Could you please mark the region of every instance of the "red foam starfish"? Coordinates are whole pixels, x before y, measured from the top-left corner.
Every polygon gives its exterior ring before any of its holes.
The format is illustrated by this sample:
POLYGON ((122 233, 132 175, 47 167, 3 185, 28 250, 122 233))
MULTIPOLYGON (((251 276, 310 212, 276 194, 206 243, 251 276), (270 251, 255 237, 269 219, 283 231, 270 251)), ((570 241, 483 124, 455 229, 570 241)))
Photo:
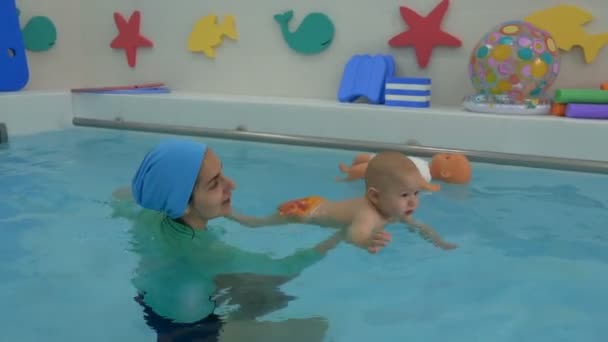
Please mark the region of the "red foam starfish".
POLYGON ((449 6, 449 0, 442 0, 425 18, 408 7, 400 7, 400 13, 403 19, 409 27, 407 31, 400 33, 389 40, 389 45, 393 47, 400 47, 413 45, 416 50, 416 55, 418 64, 421 68, 425 68, 429 63, 433 48, 440 45, 454 47, 459 47, 463 44, 460 39, 442 30, 441 25, 443 19, 449 6))
POLYGON ((126 54, 128 65, 134 68, 136 64, 137 50, 140 47, 153 47, 153 42, 139 33, 140 29, 141 15, 139 11, 134 11, 127 22, 119 12, 114 12, 114 20, 119 31, 118 35, 114 38, 110 44, 111 48, 116 48, 124 49, 126 54))

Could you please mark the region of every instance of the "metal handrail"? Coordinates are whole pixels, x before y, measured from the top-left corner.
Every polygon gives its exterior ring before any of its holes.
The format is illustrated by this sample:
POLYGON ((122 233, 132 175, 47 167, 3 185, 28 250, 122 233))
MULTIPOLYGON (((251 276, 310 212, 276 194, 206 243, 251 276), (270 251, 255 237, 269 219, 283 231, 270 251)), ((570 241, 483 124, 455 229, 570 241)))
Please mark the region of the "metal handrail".
POLYGON ((97 119, 74 117, 73 122, 74 126, 91 127, 182 135, 248 141, 329 148, 348 150, 375 152, 383 150, 389 150, 400 151, 410 156, 429 157, 439 152, 460 153, 465 155, 473 162, 530 167, 595 173, 608 174, 608 162, 600 161, 518 154, 473 150, 453 149, 425 146, 412 142, 404 144, 388 143, 373 141, 356 140, 298 135, 290 135, 248 131, 243 127, 237 127, 233 129, 222 129, 150 123, 130 121, 97 119))

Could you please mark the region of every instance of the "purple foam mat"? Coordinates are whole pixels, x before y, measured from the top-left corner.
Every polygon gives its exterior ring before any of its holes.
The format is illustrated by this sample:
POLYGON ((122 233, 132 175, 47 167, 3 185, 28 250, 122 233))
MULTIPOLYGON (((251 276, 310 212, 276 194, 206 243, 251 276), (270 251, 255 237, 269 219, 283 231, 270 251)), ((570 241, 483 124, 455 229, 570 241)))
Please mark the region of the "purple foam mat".
POLYGON ((608 104, 589 104, 571 103, 567 104, 565 112, 566 117, 575 118, 602 119, 608 119, 608 104))

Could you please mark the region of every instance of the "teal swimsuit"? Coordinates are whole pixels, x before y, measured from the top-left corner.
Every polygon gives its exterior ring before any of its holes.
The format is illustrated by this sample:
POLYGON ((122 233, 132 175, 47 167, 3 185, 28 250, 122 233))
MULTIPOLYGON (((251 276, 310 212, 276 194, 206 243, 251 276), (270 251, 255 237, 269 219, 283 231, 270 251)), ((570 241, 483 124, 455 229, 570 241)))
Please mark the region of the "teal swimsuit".
POLYGON ((114 216, 128 218, 135 221, 131 229, 131 250, 137 254, 139 261, 132 280, 143 300, 155 313, 177 323, 190 323, 199 321, 213 313, 215 305, 209 298, 216 290, 214 279, 218 274, 249 273, 262 275, 295 276, 324 257, 314 249, 305 249, 283 258, 274 259, 267 255, 243 251, 222 241, 213 231, 203 230, 195 230, 168 219, 160 213, 139 208, 134 202, 125 200, 112 203, 114 216))

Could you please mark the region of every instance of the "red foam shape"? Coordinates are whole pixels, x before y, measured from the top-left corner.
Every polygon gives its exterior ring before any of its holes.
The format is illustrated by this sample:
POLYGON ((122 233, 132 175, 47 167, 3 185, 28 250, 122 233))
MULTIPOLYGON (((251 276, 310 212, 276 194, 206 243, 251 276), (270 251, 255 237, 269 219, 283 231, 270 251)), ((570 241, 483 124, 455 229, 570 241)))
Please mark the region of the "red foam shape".
POLYGON ((128 21, 118 12, 114 12, 114 19, 119 33, 111 42, 110 47, 116 49, 124 49, 129 67, 136 67, 137 48, 141 47, 152 47, 155 45, 152 41, 140 34, 141 13, 138 11, 134 11, 131 15, 128 21))
POLYGON ((414 46, 418 64, 421 68, 425 68, 429 63, 434 46, 440 46, 459 47, 463 44, 460 39, 444 31, 441 27, 442 22, 449 6, 449 0, 442 0, 425 18, 413 10, 407 7, 400 7, 400 13, 405 23, 409 26, 409 30, 403 32, 392 37, 388 42, 391 47, 395 47, 414 46))

